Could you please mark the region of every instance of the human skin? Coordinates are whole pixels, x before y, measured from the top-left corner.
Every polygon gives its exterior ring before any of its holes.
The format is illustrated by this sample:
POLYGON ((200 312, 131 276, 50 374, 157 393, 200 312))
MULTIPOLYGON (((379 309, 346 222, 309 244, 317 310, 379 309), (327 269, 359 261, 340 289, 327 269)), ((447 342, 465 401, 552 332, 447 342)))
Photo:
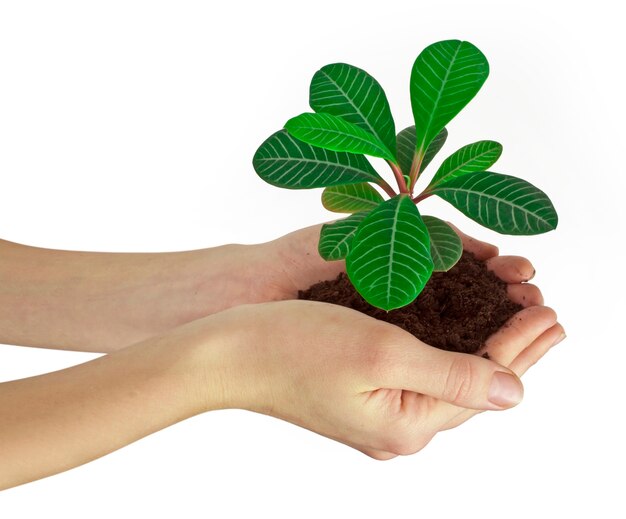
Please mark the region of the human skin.
MULTIPOLYGON (((26 337, 39 345, 79 346, 80 337, 89 337, 89 326, 95 326, 99 337, 88 344, 113 353, 61 371, 0 384, 0 488, 6 488, 62 471, 89 461, 183 419, 214 409, 241 408, 276 416, 344 443, 380 460, 419 450, 439 431, 458 425, 480 410, 506 409, 516 404, 522 396, 518 377, 564 336, 553 311, 545 307, 537 287, 519 283, 532 275, 532 266, 522 258, 494 257, 498 249, 464 237, 465 246, 487 260, 492 269, 509 284, 509 292, 527 307, 487 341, 491 359, 433 349, 397 327, 376 320, 352 310, 322 303, 292 300, 259 303, 259 299, 276 300, 288 298, 315 280, 334 277, 343 265, 322 263, 314 253, 315 226, 259 246, 226 246, 220 259, 244 279, 257 268, 264 268, 250 279, 248 299, 237 281, 232 292, 221 287, 229 277, 206 277, 192 285, 191 295, 212 281, 221 298, 198 298, 199 308, 188 305, 179 315, 164 324, 167 307, 155 296, 159 289, 148 287, 152 280, 173 298, 190 289, 187 282, 176 283, 158 267, 172 264, 172 257, 145 255, 147 274, 135 285, 123 275, 141 274, 141 255, 97 257, 91 253, 49 252, 54 265, 46 271, 44 251, 38 248, 33 259, 17 250, 3 257, 3 273, 14 272, 26 283, 26 293, 17 299, 17 283, 1 290, 0 327, 11 320, 9 314, 36 328, 26 337), (63 312, 54 309, 54 302, 77 314, 52 327, 47 336, 45 318, 53 314, 63 320, 63 312), (154 309, 139 308, 131 318, 115 306, 125 304, 123 294, 136 303, 157 305, 154 309), (490 393, 496 372, 508 382, 490 393), (130 346, 115 339, 148 335, 130 346), (91 309, 82 313, 89 323, 77 322, 81 303, 91 309), (70 284, 71 300, 62 299, 63 283, 70 284), (6 306, 7 300, 25 304, 17 311, 6 306), (260 260, 269 253, 276 263, 260 260), (61 331, 74 323, 79 330, 61 331), (30 285, 28 273, 38 276, 30 285), (95 286, 105 290, 100 299, 95 286), (10 265, 16 258, 26 263, 10 265), (226 248, 239 253, 228 256, 226 248), (37 311, 29 317, 28 307, 37 311), (245 261, 244 248, 251 254, 245 261)), ((20 338, 18 327, 13 327, 10 337, 20 338)), ((191 275, 182 268, 181 277, 191 275)))
MULTIPOLYGON (((33 247, 0 240, 0 343, 108 353, 196 319, 239 305, 297 298, 298 289, 305 289, 317 281, 333 278, 346 267, 344 261, 326 262, 317 253, 320 225, 299 230, 267 243, 251 245, 232 244, 200 250, 165 253, 110 253, 63 251, 33 247)), ((497 256, 497 248, 463 235, 466 248, 478 253, 499 276, 516 285, 532 277, 534 269, 528 260, 518 257, 497 256)), ((521 301, 524 295, 536 304, 542 304, 537 288, 526 284, 510 288, 512 298, 521 301)))

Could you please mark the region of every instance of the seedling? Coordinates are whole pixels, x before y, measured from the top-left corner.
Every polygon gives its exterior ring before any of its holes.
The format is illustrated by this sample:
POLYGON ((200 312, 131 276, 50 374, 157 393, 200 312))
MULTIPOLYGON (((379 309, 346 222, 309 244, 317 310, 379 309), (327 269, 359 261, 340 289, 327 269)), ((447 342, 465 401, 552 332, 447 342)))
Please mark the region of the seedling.
POLYGON ((449 40, 431 44, 416 59, 411 72, 410 95, 415 124, 397 134, 387 98, 380 84, 362 69, 341 63, 327 65, 314 74, 310 87, 310 105, 315 113, 304 113, 287 121, 284 128, 268 138, 254 154, 253 167, 262 179, 276 186, 292 189, 324 188, 321 201, 328 210, 351 215, 322 227, 319 244, 319 254, 327 260, 345 259, 348 277, 359 293, 372 305, 387 310, 405 306, 416 298, 434 271, 448 271, 462 255, 461 240, 448 224, 434 216, 421 216, 416 204, 433 195, 437 195, 483 226, 503 234, 534 235, 555 229, 558 221, 557 213, 545 192, 520 178, 488 171, 502 154, 502 145, 493 141, 483 140, 462 147, 443 161, 430 182, 418 195, 414 194, 416 182, 447 139, 446 126, 478 92, 489 75, 489 64, 482 52, 468 41, 449 40), (378 174, 364 155, 382 158, 389 164, 397 185, 397 191, 378 174), (374 186, 379 188, 390 197, 386 200, 374 186))

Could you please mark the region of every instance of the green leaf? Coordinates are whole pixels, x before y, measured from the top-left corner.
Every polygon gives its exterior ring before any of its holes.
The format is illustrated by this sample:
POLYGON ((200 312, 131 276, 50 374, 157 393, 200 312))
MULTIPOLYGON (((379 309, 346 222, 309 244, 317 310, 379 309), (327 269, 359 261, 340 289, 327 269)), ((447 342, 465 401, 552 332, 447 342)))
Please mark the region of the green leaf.
POLYGON ((422 218, 428 230, 430 238, 430 249, 435 271, 447 271, 457 263, 461 256, 463 251, 462 241, 455 231, 445 222, 435 217, 423 215, 422 218))
POLYGON ((395 155, 375 136, 356 125, 345 120, 340 117, 325 113, 304 113, 289 120, 285 125, 286 130, 293 136, 300 140, 309 144, 330 150, 370 155, 395 162, 395 155))
POLYGON ((417 131, 416 148, 419 154, 423 153, 435 137, 469 102, 477 93, 489 75, 489 66, 487 60, 480 50, 468 42, 456 40, 447 40, 430 45, 418 56, 413 66, 410 82, 411 102, 417 131))
POLYGON ((428 280, 433 270, 428 233, 417 208, 408 195, 402 194, 381 203, 378 207, 368 214, 358 227, 346 260, 346 267, 349 278, 359 293, 372 305, 386 310, 390 310, 404 306, 413 301, 421 291, 428 280))
POLYGON ((346 213, 352 213, 365 210, 371 210, 384 200, 377 190, 367 183, 361 183, 357 184, 343 185, 327 187, 322 194, 322 203, 325 208, 333 212, 346 213))
POLYGON ((547 195, 532 184, 516 177, 488 172, 477 172, 472 174, 451 179, 434 187, 431 192, 446 200, 466 215, 486 227, 503 234, 522 235, 531 235, 544 233, 557 228, 558 217, 553 205, 547 195))
POLYGON ((444 181, 470 173, 485 171, 493 165, 498 159, 502 152, 502 145, 494 141, 484 140, 467 145, 461 148, 448 157, 441 165, 431 182, 429 188, 444 181))
POLYGON ((368 210, 351 215, 348 217, 322 226, 318 248, 321 257, 328 261, 344 259, 347 255, 353 238, 358 226, 368 213, 368 210))
POLYGON ((448 134, 447 129, 444 127, 435 137, 429 145, 424 155, 420 168, 419 173, 423 172, 443 146, 447 138, 448 134))
MULTIPOLYGON (((408 175, 410 171, 412 163, 416 154, 416 134, 415 125, 403 129, 397 136, 397 148, 398 164, 400 165, 402 172, 408 175)), ((427 150, 420 166, 419 174, 427 167, 434 157, 440 150, 446 141, 448 134, 447 129, 443 128, 439 134, 434 139, 429 146, 427 150)))
POLYGON ((396 149, 395 126, 387 98, 380 84, 370 75, 362 69, 343 63, 338 63, 325 66, 315 73, 310 86, 310 106, 316 112, 328 113, 342 118, 349 122, 354 124, 373 135, 394 153, 396 149))
POLYGON ((280 130, 263 142, 256 152, 253 159, 253 166, 258 175, 267 182, 276 186, 292 189, 303 189, 364 182, 373 182, 378 184, 382 179, 364 156, 341 152, 336 152, 311 146, 291 136, 284 130, 280 130))

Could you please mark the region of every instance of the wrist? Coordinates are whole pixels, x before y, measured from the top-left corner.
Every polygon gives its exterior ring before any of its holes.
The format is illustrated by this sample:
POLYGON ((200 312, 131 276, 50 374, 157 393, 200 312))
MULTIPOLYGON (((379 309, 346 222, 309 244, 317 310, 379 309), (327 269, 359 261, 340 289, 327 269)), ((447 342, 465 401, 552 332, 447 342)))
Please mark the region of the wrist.
POLYGON ((265 304, 246 304, 197 320, 178 329, 185 335, 183 341, 186 345, 187 359, 193 382, 190 386, 194 401, 198 403, 198 412, 223 409, 244 409, 268 414, 273 398, 272 393, 275 381, 268 363, 272 359, 259 353, 267 346, 265 337, 272 336, 272 324, 256 321, 256 315, 265 304))
POLYGON ((233 395, 237 387, 237 372, 233 365, 232 355, 235 335, 223 322, 222 315, 228 312, 221 312, 186 324, 171 331, 168 335, 173 339, 183 358, 178 374, 187 392, 189 401, 193 408, 193 414, 199 414, 209 411, 238 407, 234 401, 233 395))

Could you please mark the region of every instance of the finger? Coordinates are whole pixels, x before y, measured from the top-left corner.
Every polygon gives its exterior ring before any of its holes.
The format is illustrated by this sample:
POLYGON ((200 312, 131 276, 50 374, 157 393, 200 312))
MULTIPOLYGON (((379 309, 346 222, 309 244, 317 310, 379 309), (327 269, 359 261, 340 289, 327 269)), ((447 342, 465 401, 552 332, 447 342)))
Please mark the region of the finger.
POLYGON ((501 279, 508 283, 519 283, 528 281, 534 277, 535 270, 531 262, 526 258, 519 256, 500 256, 488 259, 485 263, 488 269, 492 271, 501 279))
POLYGON ((464 250, 470 252, 476 256, 476 258, 482 261, 492 257, 498 256, 499 252, 498 248, 494 245, 476 239, 460 231, 456 226, 449 222, 446 223, 458 234, 462 241, 464 250))
POLYGON ((509 298, 515 303, 519 304, 525 307, 532 306, 539 306, 544 304, 544 299, 542 294, 538 287, 532 284, 524 283, 522 284, 512 284, 508 285, 507 290, 509 298))
POLYGON ((530 306, 517 313, 486 341, 485 347, 480 350, 479 355, 488 352, 489 358, 506 367, 525 349, 547 330, 556 324, 557 317, 555 312, 551 308, 543 306, 530 306))
POLYGON ((520 376, 527 372, 527 370, 540 360, 550 349, 562 341, 566 337, 565 332, 561 324, 557 323, 538 340, 526 349, 514 359, 509 367, 520 376))
MULTIPOLYGON (((565 333, 561 324, 557 323, 538 338, 527 348, 518 355, 508 367, 520 377, 531 367, 536 363, 553 347, 565 338, 565 333)), ((471 410, 465 409, 455 413, 449 412, 449 419, 441 425, 440 431, 451 429, 460 425, 482 411, 471 410)))
POLYGON ((380 370, 376 383, 378 387, 406 390, 436 398, 460 407, 476 409, 489 409, 493 410, 510 408, 520 402, 523 396, 523 387, 517 376, 511 371, 495 362, 478 356, 446 351, 434 348, 416 340, 408 344, 400 346, 389 351, 389 363, 386 369, 380 370))

